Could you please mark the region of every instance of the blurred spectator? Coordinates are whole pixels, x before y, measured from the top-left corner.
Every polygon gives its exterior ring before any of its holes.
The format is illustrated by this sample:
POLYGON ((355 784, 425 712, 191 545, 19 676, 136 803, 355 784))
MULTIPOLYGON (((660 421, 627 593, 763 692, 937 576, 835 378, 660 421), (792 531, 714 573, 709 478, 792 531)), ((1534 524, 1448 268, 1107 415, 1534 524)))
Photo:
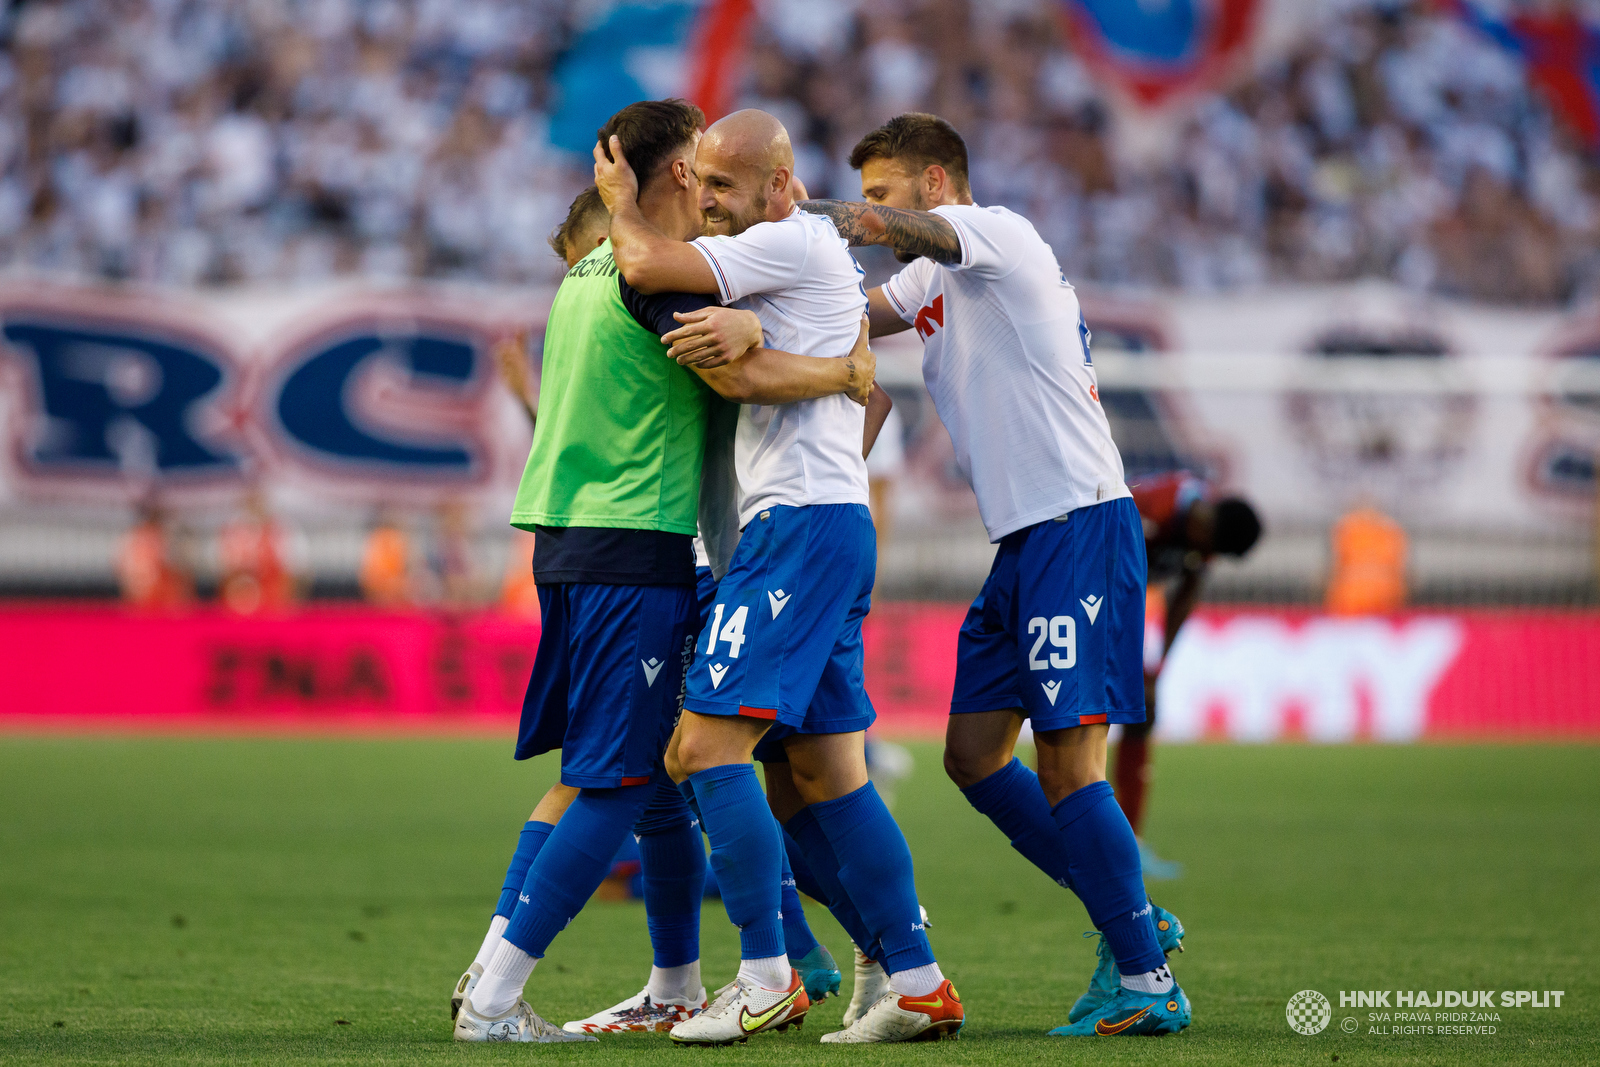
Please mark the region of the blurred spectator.
POLYGON ((145 609, 168 609, 192 604, 194 600, 194 582, 189 568, 183 564, 170 536, 165 513, 157 501, 151 499, 140 505, 137 523, 125 535, 118 553, 117 569, 123 600, 132 606, 145 609))
POLYGON ((448 608, 462 608, 472 605, 478 598, 479 592, 474 571, 467 509, 461 501, 452 499, 441 503, 436 510, 436 529, 427 556, 430 599, 448 608))
POLYGON ((246 496, 243 515, 222 528, 219 540, 221 567, 220 597, 225 608, 240 614, 281 610, 293 604, 299 597, 293 560, 299 556, 289 533, 270 513, 263 492, 253 488, 246 496))
POLYGON ((413 600, 410 541, 399 522, 392 513, 385 509, 380 511, 364 545, 359 572, 359 584, 366 601, 376 606, 398 607, 409 605, 413 600))
MULTIPOLYGON (((1600 171, 1554 120, 1517 57, 1446 10, 1417 0, 1351 0, 1314 7, 1300 43, 1261 64, 1247 82, 1196 100, 1163 159, 1144 163, 1122 149, 1127 121, 1070 49, 1053 0, 821 0, 758 5, 741 104, 769 108, 790 127, 800 175, 818 196, 860 196, 844 157, 860 134, 902 109, 936 110, 962 128, 974 152, 972 184, 977 201, 1013 207, 1033 219, 1074 281, 1211 290, 1274 281, 1332 281, 1373 275, 1478 299, 1520 302, 1565 300, 1600 291, 1600 171)), ((541 247, 574 193, 588 182, 588 160, 553 149, 547 136, 556 58, 593 6, 573 0, 480 0, 458 5, 422 0, 214 0, 205 4, 125 0, 64 0, 10 5, 0 27, 0 264, 53 273, 176 283, 426 277, 519 282, 555 280, 561 268, 541 247)))
POLYGON ((1382 614, 1396 611, 1403 607, 1407 598, 1406 575, 1408 539, 1400 525, 1370 504, 1363 504, 1348 513, 1334 526, 1331 536, 1331 565, 1326 594, 1326 607, 1330 613, 1349 615, 1382 614))

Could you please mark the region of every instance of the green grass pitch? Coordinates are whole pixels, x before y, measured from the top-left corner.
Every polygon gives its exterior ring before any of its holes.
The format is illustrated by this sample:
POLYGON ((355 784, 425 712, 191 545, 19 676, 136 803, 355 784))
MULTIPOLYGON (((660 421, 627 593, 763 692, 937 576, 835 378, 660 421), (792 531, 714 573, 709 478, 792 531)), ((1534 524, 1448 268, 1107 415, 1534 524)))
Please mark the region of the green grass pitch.
MULTIPOLYGON (((624 1037, 582 1047, 458 1046, 450 1042, 446 995, 479 941, 521 821, 554 772, 553 760, 514 765, 503 742, 428 740, 161 740, 0 738, 0 1063, 566 1063, 1065 1063, 1600 1063, 1594 948, 1600 931, 1600 753, 1591 747, 1191 747, 1160 750, 1149 837, 1161 853, 1189 864, 1185 879, 1154 885, 1156 899, 1187 922, 1189 950, 1173 966, 1195 1005, 1195 1026, 1178 1037, 1084 1040, 1046 1039, 1088 979, 1094 955, 1082 906, 1020 859, 942 776, 936 746, 917 745, 917 774, 901 787, 895 809, 916 856, 920 895, 934 917, 933 945, 970 1012, 962 1040, 938 1045, 826 1048, 815 1042, 840 1019, 842 1000, 815 1008, 805 1028, 726 1050, 676 1050, 661 1036, 624 1037), (1481 989, 1564 989, 1560 1009, 1503 1009, 1494 1037, 1368 1035, 1365 1011, 1337 1008, 1338 989, 1481 989), (1333 1027, 1311 1038, 1291 1033, 1284 1017, 1287 998, 1309 987, 1334 998, 1333 1027), (1362 1032, 1342 1034, 1340 1020, 1357 1015, 1362 1032)), ((642 905, 593 903, 557 941, 528 986, 537 1009, 560 1023, 637 991, 650 961, 642 905)), ((704 956, 708 986, 731 978, 738 944, 718 901, 705 908, 704 956)), ((809 908, 814 928, 841 958, 849 943, 821 907, 809 908)))

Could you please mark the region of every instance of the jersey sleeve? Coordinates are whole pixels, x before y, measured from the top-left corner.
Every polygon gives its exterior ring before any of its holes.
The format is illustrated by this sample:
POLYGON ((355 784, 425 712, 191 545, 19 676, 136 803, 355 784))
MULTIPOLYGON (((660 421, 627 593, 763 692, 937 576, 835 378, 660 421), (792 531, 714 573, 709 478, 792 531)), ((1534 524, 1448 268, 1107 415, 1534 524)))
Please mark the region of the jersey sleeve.
POLYGON ((715 275, 723 303, 730 303, 745 296, 793 287, 802 279, 808 251, 808 232, 803 225, 779 222, 758 224, 736 236, 713 236, 697 238, 692 244, 707 260, 715 275))
POLYGON ((618 271, 619 293, 624 305, 637 322, 646 329, 659 336, 677 328, 680 324, 672 317, 675 312, 684 313, 718 305, 717 301, 708 295, 673 292, 645 295, 628 284, 622 274, 618 271))
POLYGON ((928 288, 936 265, 926 258, 919 258, 893 276, 881 286, 892 308, 906 321, 914 323, 916 315, 925 302, 928 288))
POLYGON ((983 278, 997 280, 1010 274, 1021 262, 1024 244, 1013 217, 973 205, 942 205, 931 210, 951 224, 958 236, 962 257, 958 264, 947 264, 947 269, 968 270, 983 278))

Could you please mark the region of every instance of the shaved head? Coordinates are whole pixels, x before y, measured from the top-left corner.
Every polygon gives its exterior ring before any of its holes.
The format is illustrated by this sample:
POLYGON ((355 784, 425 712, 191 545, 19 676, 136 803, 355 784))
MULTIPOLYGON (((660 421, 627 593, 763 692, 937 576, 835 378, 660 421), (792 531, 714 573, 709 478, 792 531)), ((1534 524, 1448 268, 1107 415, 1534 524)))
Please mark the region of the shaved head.
POLYGON ((777 118, 759 109, 746 109, 730 114, 707 128, 704 139, 711 144, 711 152, 724 162, 758 168, 768 175, 779 166, 792 170, 794 157, 789 135, 777 118))
POLYGON ((737 234, 760 222, 780 220, 793 209, 794 197, 791 185, 794 157, 788 133, 775 117, 761 110, 747 109, 733 113, 713 124, 702 137, 695 156, 695 173, 701 184, 699 204, 708 234, 737 234))

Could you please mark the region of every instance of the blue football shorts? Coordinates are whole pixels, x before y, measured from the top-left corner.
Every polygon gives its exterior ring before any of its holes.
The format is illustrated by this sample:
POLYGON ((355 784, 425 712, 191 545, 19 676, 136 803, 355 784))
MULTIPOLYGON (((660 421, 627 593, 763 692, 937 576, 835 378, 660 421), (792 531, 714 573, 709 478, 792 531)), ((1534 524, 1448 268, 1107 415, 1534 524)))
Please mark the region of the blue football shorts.
POLYGON ((695 588, 688 586, 643 586, 562 583, 538 586, 543 621, 535 663, 524 701, 515 758, 526 759, 558 748, 562 751, 561 782, 578 788, 613 788, 646 783, 658 769, 681 705, 683 671, 693 652, 698 617, 695 588))
POLYGON ((1136 506, 1129 497, 1087 506, 1009 534, 1000 541, 989 575, 960 627, 952 714, 1021 708, 1036 732, 1096 723, 1136 723, 1145 720, 1143 658, 1146 559, 1142 526, 1136 506))
POLYGON ((729 569, 719 585, 689 669, 684 708, 704 715, 744 715, 773 721, 757 750, 757 758, 782 760, 781 740, 793 735, 864 731, 876 717, 865 690, 861 624, 869 609, 876 564, 876 534, 867 508, 859 503, 803 506, 776 506, 763 510, 745 527, 729 569))

